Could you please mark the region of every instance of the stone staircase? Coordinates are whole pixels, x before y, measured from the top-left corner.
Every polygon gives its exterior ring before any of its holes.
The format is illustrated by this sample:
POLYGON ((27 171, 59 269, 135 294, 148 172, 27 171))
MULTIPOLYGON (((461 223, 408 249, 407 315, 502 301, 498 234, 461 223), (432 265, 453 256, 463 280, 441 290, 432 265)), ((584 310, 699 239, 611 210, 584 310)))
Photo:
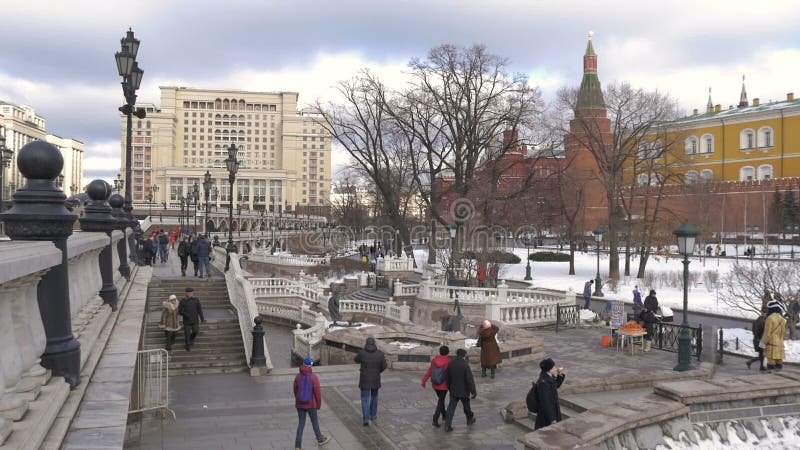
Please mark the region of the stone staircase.
POLYGON ((173 294, 182 299, 186 287, 190 286, 194 288, 195 296, 200 299, 206 321, 200 325, 200 332, 195 340, 195 344, 189 352, 184 349, 184 337, 183 330, 178 331, 175 343, 170 354, 169 372, 171 376, 201 374, 243 372, 248 370, 238 321, 228 298, 227 288, 224 279, 213 279, 209 281, 188 277, 186 279, 152 280, 148 287, 145 330, 143 340, 143 349, 165 348, 166 340, 163 332, 158 326, 162 309, 161 303, 173 294))
POLYGON ((372 301, 385 302, 389 300, 389 295, 388 290, 384 289, 380 289, 376 291, 374 288, 368 288, 364 289, 361 289, 344 296, 344 299, 351 300, 372 301))

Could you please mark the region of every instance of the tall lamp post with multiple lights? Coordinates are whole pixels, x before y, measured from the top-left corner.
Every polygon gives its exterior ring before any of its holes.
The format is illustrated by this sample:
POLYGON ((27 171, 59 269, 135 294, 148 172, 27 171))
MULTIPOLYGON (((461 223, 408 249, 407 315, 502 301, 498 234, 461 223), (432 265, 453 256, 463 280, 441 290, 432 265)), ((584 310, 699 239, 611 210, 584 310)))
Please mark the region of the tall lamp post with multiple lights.
POLYGON ((238 148, 235 143, 231 143, 227 150, 228 150, 228 158, 225 159, 225 164, 229 174, 228 178, 230 189, 228 210, 229 214, 228 229, 228 241, 226 247, 226 260, 225 271, 229 270, 230 262, 230 254, 238 252, 233 240, 232 228, 233 216, 233 200, 234 185, 236 178, 236 173, 238 172, 240 163, 237 159, 238 148))
POLYGON ((673 369, 676 371, 687 371, 692 369, 690 361, 691 359, 691 335, 688 323, 688 297, 689 257, 693 252, 696 238, 700 235, 700 230, 696 227, 687 223, 685 223, 673 232, 677 239, 679 254, 683 255, 683 319, 680 334, 678 338, 679 347, 678 358, 678 365, 673 369))
POLYGON ((119 193, 123 190, 125 185, 125 181, 122 178, 121 174, 118 173, 116 179, 113 180, 114 186, 114 188, 113 188, 115 192, 119 193))
POLYGON ((193 184, 193 189, 191 195, 194 205, 194 228, 196 234, 197 232, 197 209, 200 196, 198 183, 193 184))
POLYGON ((600 246, 602 239, 602 237, 605 231, 602 227, 599 227, 593 231, 597 247, 597 272, 595 282, 595 292, 591 295, 598 297, 602 297, 605 295, 602 291, 602 281, 600 277, 599 269, 600 253, 600 246))
POLYGON ((203 186, 205 201, 205 217, 203 231, 204 229, 204 234, 208 235, 208 220, 209 206, 210 196, 211 190, 213 186, 212 177, 208 169, 204 176, 203 186))
POLYGON ((155 193, 158 192, 159 188, 156 184, 153 184, 149 189, 149 198, 148 196, 149 204, 149 216, 153 217, 152 216, 152 206, 154 202, 155 197, 155 193))

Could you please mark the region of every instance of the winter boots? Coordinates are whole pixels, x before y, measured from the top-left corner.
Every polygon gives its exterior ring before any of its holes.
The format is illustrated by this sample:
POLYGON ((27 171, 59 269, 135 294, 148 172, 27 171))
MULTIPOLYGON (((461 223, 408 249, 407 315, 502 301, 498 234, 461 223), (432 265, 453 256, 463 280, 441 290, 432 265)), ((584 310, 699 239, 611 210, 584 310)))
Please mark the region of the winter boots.
POLYGON ((481 377, 485 377, 484 378, 487 376, 486 371, 486 367, 481 367, 481 377))
POLYGON ((644 346, 643 351, 645 352, 649 352, 651 349, 652 341, 648 340, 645 340, 644 342, 644 346))

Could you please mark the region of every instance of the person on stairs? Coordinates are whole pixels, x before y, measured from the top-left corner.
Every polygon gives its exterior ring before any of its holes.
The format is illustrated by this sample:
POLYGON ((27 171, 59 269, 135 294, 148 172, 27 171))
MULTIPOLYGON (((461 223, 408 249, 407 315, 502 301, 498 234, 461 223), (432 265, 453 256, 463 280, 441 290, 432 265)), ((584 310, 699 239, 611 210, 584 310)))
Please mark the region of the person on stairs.
POLYGON ((369 426, 370 421, 375 421, 377 414, 379 390, 381 386, 381 374, 387 367, 386 359, 383 352, 379 350, 373 337, 367 337, 364 348, 360 350, 353 361, 360 364, 359 388, 361 393, 362 417, 364 426, 369 426))
POLYGON ((302 440, 306 419, 306 415, 310 416, 312 426, 318 445, 322 446, 330 442, 331 438, 327 436, 322 435, 319 425, 318 412, 322 405, 322 401, 320 383, 318 378, 312 371, 313 361, 310 357, 306 357, 299 369, 299 372, 294 379, 293 388, 296 409, 298 414, 298 425, 295 440, 295 450, 301 450, 302 444, 302 440))
POLYGON ((759 345, 764 333, 765 322, 768 314, 761 313, 752 323, 752 328, 754 349, 759 356, 749 359, 746 363, 749 370, 753 362, 758 361, 760 365, 759 370, 763 372, 767 370, 764 364, 764 349, 759 345))
POLYGON ((170 295, 169 299, 162 303, 163 308, 159 326, 164 331, 166 340, 166 350, 171 351, 173 345, 176 337, 177 332, 180 328, 180 325, 178 315, 178 308, 179 306, 177 297, 174 295, 170 295))
POLYGON ((438 401, 433 417, 432 425, 437 428, 440 428, 439 420, 440 416, 446 420, 447 416, 445 405, 445 401, 448 390, 446 375, 448 367, 451 361, 449 357, 449 347, 444 345, 439 348, 439 355, 432 360, 430 365, 421 382, 422 387, 426 389, 426 382, 430 379, 434 390, 437 395, 438 401))
POLYGON ((183 322, 185 342, 185 350, 189 352, 199 331, 199 323, 205 321, 200 301, 193 293, 194 289, 188 286, 185 290, 185 297, 180 301, 179 308, 179 313, 183 318, 183 322))
POLYGON ((478 340, 481 350, 481 376, 486 377, 487 368, 490 370, 490 378, 494 379, 497 365, 502 362, 500 351, 496 338, 499 328, 486 319, 482 324, 478 331, 478 340))
POLYGON ((186 275, 186 271, 191 250, 188 237, 184 237, 181 241, 178 246, 177 253, 180 259, 181 263, 181 275, 184 276, 186 275))
POLYGON ((466 359, 466 350, 460 347, 456 353, 456 358, 449 364, 446 378, 450 395, 447 411, 445 431, 449 432, 453 431, 452 423, 458 402, 462 402, 463 408, 467 421, 468 426, 475 423, 476 419, 470 405, 470 398, 475 399, 477 394, 474 379, 468 363, 466 359))

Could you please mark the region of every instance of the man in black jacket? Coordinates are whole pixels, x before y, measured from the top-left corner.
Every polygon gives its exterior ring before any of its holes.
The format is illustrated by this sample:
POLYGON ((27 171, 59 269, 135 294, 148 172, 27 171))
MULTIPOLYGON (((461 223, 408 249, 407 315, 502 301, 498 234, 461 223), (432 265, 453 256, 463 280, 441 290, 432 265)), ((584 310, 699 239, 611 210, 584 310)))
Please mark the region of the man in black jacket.
POLYGON ((561 386, 564 380, 565 376, 561 368, 556 368, 555 363, 552 359, 548 358, 540 362, 541 373, 536 383, 535 388, 538 409, 535 424, 535 430, 558 422, 562 420, 557 389, 561 386))
POLYGON ((199 333, 199 322, 205 322, 200 302, 198 298, 194 297, 192 288, 188 286, 185 290, 185 297, 180 301, 178 313, 183 317, 183 324, 185 339, 185 349, 189 351, 197 334, 199 333))
POLYGON ((447 374, 447 381, 450 394, 450 400, 447 409, 446 423, 445 432, 453 431, 452 422, 457 404, 460 400, 462 402, 465 415, 467 419, 467 425, 471 425, 477 422, 470 407, 470 393, 473 400, 477 396, 473 375, 468 363, 465 358, 466 354, 466 350, 462 349, 458 349, 455 358, 448 367, 447 374))
POLYGON ((354 360, 355 362, 360 364, 360 372, 359 387, 361 391, 362 415, 364 426, 368 426, 370 420, 374 420, 377 416, 378 396, 378 391, 381 386, 381 373, 386 369, 387 365, 383 351, 378 350, 374 338, 367 337, 364 349, 360 350, 354 360))
POLYGON ((185 276, 186 269, 188 264, 188 260, 190 253, 189 237, 184 237, 178 246, 177 253, 180 259, 181 263, 181 270, 182 276, 185 276))

